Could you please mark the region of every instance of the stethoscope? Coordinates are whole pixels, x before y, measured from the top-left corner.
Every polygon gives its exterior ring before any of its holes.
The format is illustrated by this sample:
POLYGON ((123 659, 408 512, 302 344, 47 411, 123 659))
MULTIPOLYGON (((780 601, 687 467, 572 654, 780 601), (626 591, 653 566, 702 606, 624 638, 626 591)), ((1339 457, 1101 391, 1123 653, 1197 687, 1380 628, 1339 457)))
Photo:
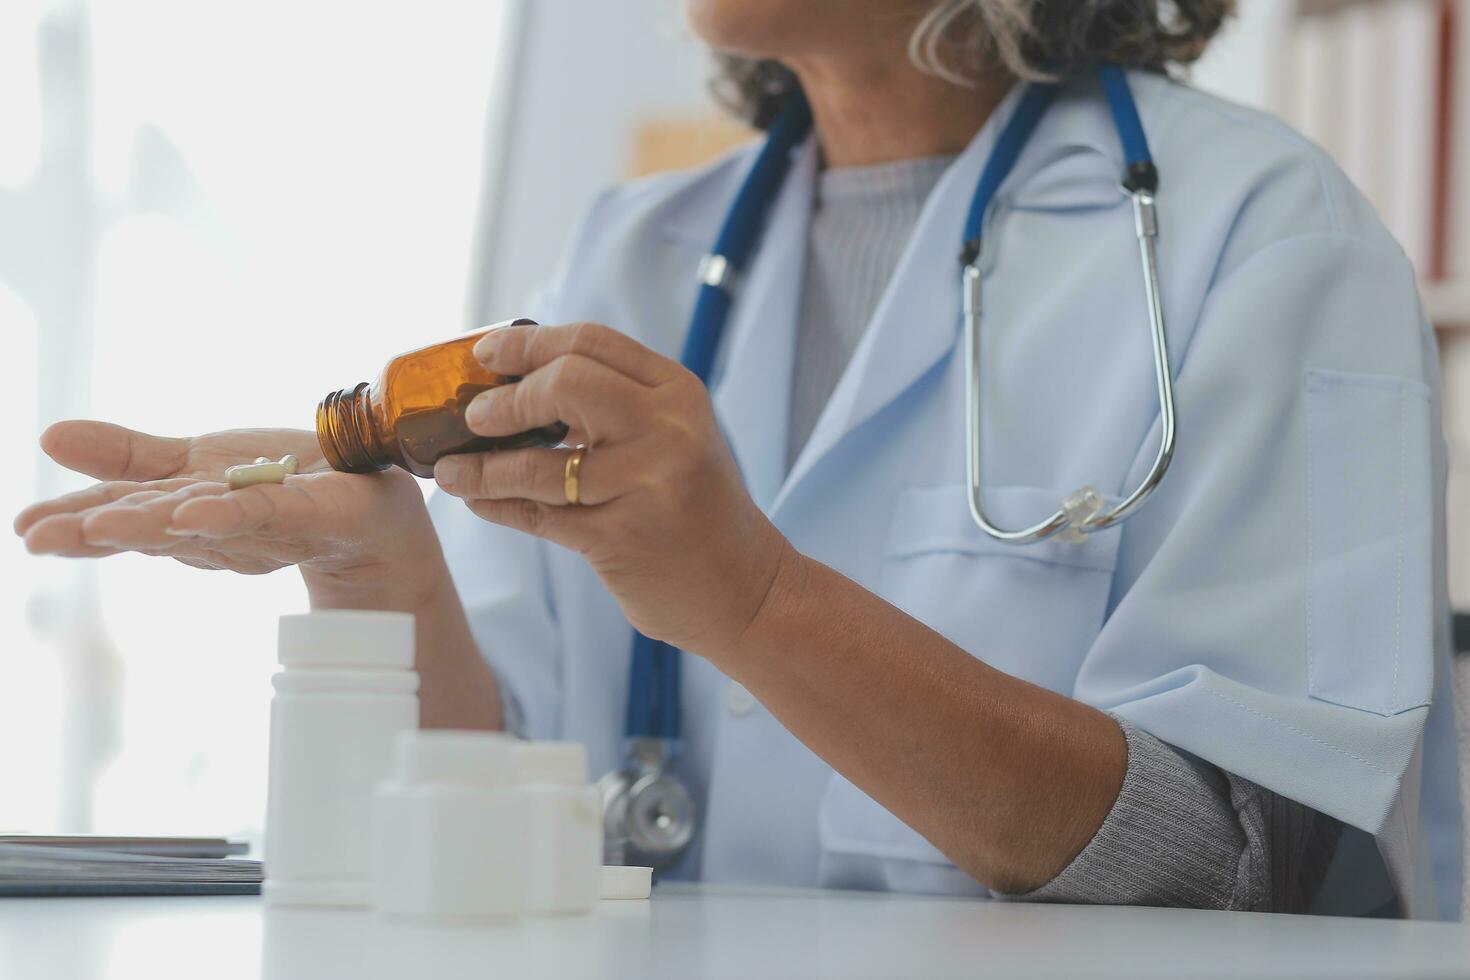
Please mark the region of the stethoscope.
MULTIPOLYGON (((1052 515, 1028 527, 1009 531, 990 521, 984 510, 981 463, 981 233, 987 209, 1057 92, 1056 84, 1028 84, 986 163, 968 211, 960 256, 967 395, 967 466, 970 514, 982 531, 999 541, 1021 545, 1056 536, 1075 542, 1130 517, 1162 480, 1174 452, 1176 420, 1156 257, 1158 229, 1155 199, 1158 177, 1124 71, 1105 65, 1098 73, 1127 160, 1121 188, 1131 199, 1145 282, 1162 437, 1153 465, 1140 484, 1117 504, 1106 509, 1102 493, 1088 485, 1066 496, 1052 515)), ((635 631, 625 725, 626 765, 602 778, 606 862, 665 868, 678 860, 694 837, 697 812, 687 787, 671 770, 680 732, 680 651, 635 631)), ((779 115, 722 224, 713 249, 699 265, 700 287, 680 361, 706 383, 733 303, 733 282, 757 245, 764 221, 790 168, 794 149, 810 132, 811 114, 805 99, 798 92, 779 115)))

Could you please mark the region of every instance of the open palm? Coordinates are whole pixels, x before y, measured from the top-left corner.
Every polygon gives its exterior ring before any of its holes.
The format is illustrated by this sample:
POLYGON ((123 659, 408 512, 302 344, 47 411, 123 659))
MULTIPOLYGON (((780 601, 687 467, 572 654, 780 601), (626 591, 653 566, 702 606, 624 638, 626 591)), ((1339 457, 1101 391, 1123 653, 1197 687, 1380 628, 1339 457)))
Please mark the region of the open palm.
POLYGON ((86 489, 34 505, 17 516, 15 529, 33 553, 91 558, 128 551, 172 557, 191 566, 258 574, 296 563, 336 572, 379 560, 393 551, 395 538, 430 533, 422 496, 412 477, 397 470, 365 476, 335 472, 325 463, 313 432, 279 429, 232 430, 191 438, 160 438, 103 422, 69 421, 52 426, 42 437, 42 449, 61 465, 104 481, 86 489), (222 480, 225 468, 263 456, 277 458, 287 453, 296 454, 301 468, 282 485, 259 485, 232 491, 222 480))

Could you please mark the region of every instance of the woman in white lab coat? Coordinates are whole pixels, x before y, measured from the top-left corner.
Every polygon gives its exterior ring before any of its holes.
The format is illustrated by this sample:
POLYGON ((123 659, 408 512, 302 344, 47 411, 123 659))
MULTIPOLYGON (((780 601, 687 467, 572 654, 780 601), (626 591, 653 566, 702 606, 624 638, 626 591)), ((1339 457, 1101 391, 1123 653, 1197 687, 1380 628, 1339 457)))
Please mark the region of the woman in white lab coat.
POLYGON ((405 473, 361 477, 328 472, 309 433, 253 431, 164 440, 97 423, 61 423, 42 442, 57 461, 108 482, 30 509, 17 523, 32 551, 82 556, 136 550, 250 573, 298 563, 317 607, 398 608, 418 615, 424 723, 585 741, 599 770, 619 766, 632 626, 685 651, 681 773, 702 815, 694 845, 674 873, 703 878, 1103 902, 1455 915, 1461 843, 1447 670, 1435 350, 1407 261, 1360 196, 1323 154, 1274 120, 1189 90, 1161 70, 1198 55, 1229 9, 1228 0, 1093 0, 1060 6, 1030 0, 690 0, 693 25, 726 58, 726 95, 762 125, 800 83, 815 117, 745 270, 708 389, 676 361, 696 295, 696 274, 756 150, 742 150, 703 170, 618 187, 600 198, 570 242, 562 268, 528 313, 546 325, 498 332, 476 350, 490 368, 526 378, 473 404, 470 427, 497 435, 565 419, 586 454, 577 507, 566 499, 566 448, 443 459, 432 517, 405 473), (1180 447, 1166 481, 1130 522, 1073 543, 1003 546, 979 531, 968 514, 957 253, 970 194, 1027 75, 1067 78, 987 213, 984 249, 986 502, 1009 525, 1033 523, 1083 483, 1116 500, 1148 469, 1160 437, 1130 210, 1117 188, 1123 154, 1091 66, 1124 64, 1159 170, 1160 262, 1179 412, 1180 447), (886 265, 877 288, 861 308, 842 236, 822 229, 849 184, 889 186, 911 161, 938 161, 886 265), (223 466, 287 450, 315 462, 284 486, 224 492, 223 466), (812 334, 858 322, 849 349, 812 334))

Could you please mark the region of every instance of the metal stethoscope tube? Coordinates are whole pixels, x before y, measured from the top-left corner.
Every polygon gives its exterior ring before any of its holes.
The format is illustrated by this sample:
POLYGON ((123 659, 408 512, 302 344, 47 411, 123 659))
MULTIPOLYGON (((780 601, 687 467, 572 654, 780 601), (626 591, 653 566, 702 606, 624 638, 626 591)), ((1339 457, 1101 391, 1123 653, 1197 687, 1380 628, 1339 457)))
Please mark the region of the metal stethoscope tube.
POLYGON ((1161 428, 1160 444, 1152 466, 1140 484, 1115 507, 1103 510, 1101 494, 1089 485, 1068 496, 1058 510, 1038 523, 1013 531, 999 527, 986 516, 983 499, 982 447, 981 320, 982 315, 981 274, 977 257, 962 267, 961 281, 965 327, 967 463, 970 513, 978 526, 991 537, 1010 544, 1026 544, 1042 540, 1063 531, 1070 534, 1073 541, 1081 541, 1085 535, 1125 520, 1162 481, 1174 453, 1177 421, 1169 356, 1159 285, 1157 251, 1158 225, 1155 198, 1151 189, 1123 189, 1131 197, 1146 292, 1161 428))

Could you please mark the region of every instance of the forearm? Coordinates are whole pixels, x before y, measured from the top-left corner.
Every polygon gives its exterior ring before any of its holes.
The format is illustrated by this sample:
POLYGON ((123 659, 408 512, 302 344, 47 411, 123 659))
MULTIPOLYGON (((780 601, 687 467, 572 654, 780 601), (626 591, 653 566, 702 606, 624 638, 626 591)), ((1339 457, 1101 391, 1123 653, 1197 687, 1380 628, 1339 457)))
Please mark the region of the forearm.
POLYGON ((962 869, 994 890, 1016 892, 1038 887, 1056 875, 1091 840, 1117 797, 1127 763, 1126 742, 1116 723, 1100 711, 996 670, 830 568, 788 551, 764 606, 745 634, 731 648, 707 653, 720 669, 746 686, 798 738, 859 787, 932 842, 962 869))
POLYGON ((349 574, 322 574, 303 569, 313 609, 370 609, 407 612, 416 616, 416 668, 420 676, 421 727, 501 730, 504 726, 501 692, 493 671, 480 653, 433 530, 428 531, 433 546, 380 565, 356 568, 349 574))

